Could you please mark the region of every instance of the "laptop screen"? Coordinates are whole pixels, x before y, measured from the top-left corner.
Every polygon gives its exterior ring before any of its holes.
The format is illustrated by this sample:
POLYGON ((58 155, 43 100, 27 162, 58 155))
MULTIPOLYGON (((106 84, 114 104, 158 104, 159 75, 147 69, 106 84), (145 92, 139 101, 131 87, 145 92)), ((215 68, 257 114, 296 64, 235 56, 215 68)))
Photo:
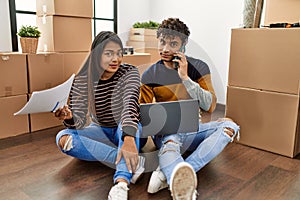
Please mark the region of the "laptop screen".
POLYGON ((184 133, 197 132, 199 125, 199 107, 198 100, 179 100, 181 101, 162 102, 143 104, 140 105, 141 120, 142 128, 142 136, 144 137, 148 136, 169 134, 184 133))

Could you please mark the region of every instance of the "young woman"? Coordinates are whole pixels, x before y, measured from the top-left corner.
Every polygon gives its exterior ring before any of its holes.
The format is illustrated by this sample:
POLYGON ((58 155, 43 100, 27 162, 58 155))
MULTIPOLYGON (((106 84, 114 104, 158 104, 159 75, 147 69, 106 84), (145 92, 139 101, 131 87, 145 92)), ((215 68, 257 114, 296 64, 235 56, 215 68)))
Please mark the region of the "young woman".
POLYGON ((82 68, 75 77, 71 91, 69 105, 62 108, 55 112, 55 116, 62 121, 67 128, 59 132, 56 139, 57 144, 63 153, 83 160, 92 161, 99 161, 116 166, 116 171, 114 175, 114 183, 116 183, 109 192, 108 199, 127 199, 128 188, 128 184, 135 181, 140 173, 132 173, 143 169, 144 158, 138 156, 138 153, 141 148, 146 143, 146 139, 140 139, 141 126, 139 122, 139 107, 138 100, 139 96, 140 78, 137 68, 131 65, 126 64, 122 64, 123 52, 123 46, 121 40, 115 33, 107 31, 103 31, 96 36, 92 44, 90 54, 82 68))

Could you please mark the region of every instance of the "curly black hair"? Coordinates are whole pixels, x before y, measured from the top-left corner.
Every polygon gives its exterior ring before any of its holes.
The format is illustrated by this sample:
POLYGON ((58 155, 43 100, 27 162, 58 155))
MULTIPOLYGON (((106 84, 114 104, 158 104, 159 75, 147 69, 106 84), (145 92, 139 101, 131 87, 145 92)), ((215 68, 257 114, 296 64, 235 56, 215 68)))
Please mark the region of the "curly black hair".
POLYGON ((170 18, 163 20, 159 27, 158 28, 157 34, 157 38, 161 36, 165 38, 166 37, 173 37, 177 36, 181 38, 182 42, 186 42, 190 34, 189 28, 188 28, 186 24, 181 21, 177 18, 170 18))

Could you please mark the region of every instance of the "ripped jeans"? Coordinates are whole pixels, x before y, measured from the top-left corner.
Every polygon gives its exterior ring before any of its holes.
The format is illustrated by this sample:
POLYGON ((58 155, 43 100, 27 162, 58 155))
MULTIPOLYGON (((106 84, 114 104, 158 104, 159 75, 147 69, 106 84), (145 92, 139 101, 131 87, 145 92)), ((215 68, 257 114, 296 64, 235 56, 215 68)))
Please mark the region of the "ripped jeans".
MULTIPOLYGON (((109 127, 103 127, 98 125, 92 122, 90 125, 84 128, 79 130, 73 129, 65 129, 59 132, 56 137, 56 143, 62 152, 68 155, 82 160, 89 161, 99 161, 105 163, 111 167, 116 167, 116 171, 114 175, 114 183, 117 179, 121 178, 125 179, 129 184, 133 174, 128 171, 125 161, 123 157, 119 163, 115 166, 115 163, 117 156, 118 151, 123 144, 123 142, 121 138, 122 134, 121 126, 111 128, 109 127), (67 135, 72 139, 70 145, 66 148, 60 148, 59 143, 60 138, 65 135, 67 135)), ((145 139, 135 139, 138 151, 145 145, 146 141, 145 139)), ((141 125, 139 124, 138 130, 136 136, 138 138, 141 131, 141 125)))
POLYGON ((168 135, 158 136, 154 136, 154 141, 156 145, 160 150, 158 155, 159 159, 159 164, 160 168, 165 175, 167 179, 168 185, 170 182, 170 178, 174 168, 177 164, 184 161, 190 163, 196 173, 219 154, 221 153, 228 143, 233 141, 233 138, 237 135, 239 130, 239 126, 231 121, 223 120, 221 121, 216 121, 205 123, 200 123, 199 126, 198 132, 192 133, 183 133, 168 135), (231 137, 224 131, 225 127, 234 130, 233 136, 231 137), (181 154, 187 151, 193 152, 184 160, 181 154))

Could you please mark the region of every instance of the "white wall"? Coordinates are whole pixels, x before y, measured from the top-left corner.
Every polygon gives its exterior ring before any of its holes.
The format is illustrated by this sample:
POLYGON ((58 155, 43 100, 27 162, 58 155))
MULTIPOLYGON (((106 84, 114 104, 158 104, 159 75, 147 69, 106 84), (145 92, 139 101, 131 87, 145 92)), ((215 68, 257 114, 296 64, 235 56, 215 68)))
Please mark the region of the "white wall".
POLYGON ((212 72, 214 88, 215 88, 218 100, 218 103, 226 104, 226 90, 228 73, 230 42, 231 29, 239 27, 242 23, 243 0, 232 0, 228 1, 220 0, 166 0, 122 0, 122 7, 119 7, 120 12, 119 19, 119 24, 128 24, 121 27, 123 32, 130 28, 126 15, 123 15, 125 8, 126 10, 126 14, 131 13, 130 18, 130 25, 134 21, 142 19, 148 20, 150 10, 150 19, 156 21, 160 22, 164 19, 170 17, 178 17, 187 24, 191 32, 189 44, 187 47, 187 54, 196 57, 201 58, 209 64, 212 72), (145 9, 148 4, 149 7, 145 9), (142 4, 145 6, 140 6, 142 4))
POLYGON ((0 0, 0 25, 1 29, 0 36, 0 52, 12 51, 11 40, 11 33, 9 11, 9 7, 8 0, 0 0))
POLYGON ((151 0, 118 0, 118 33, 122 40, 125 46, 127 40, 128 40, 129 31, 132 26, 135 22, 141 21, 149 21, 151 18, 151 9, 152 3, 150 4, 151 0))

